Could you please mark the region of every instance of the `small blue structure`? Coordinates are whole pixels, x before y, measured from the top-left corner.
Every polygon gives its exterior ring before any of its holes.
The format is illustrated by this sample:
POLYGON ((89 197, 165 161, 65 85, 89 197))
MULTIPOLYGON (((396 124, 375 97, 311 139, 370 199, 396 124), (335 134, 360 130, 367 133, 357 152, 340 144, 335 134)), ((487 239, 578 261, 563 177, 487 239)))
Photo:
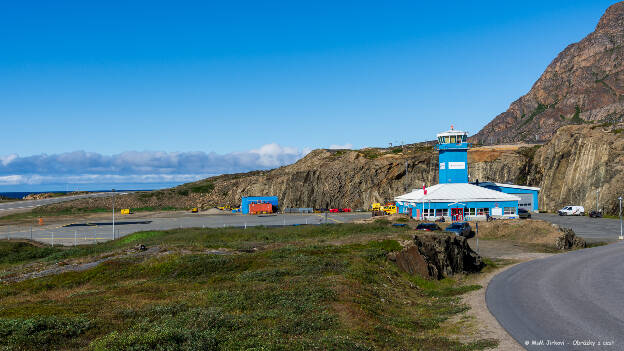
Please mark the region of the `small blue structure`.
POLYGON ((240 209, 243 214, 249 214, 249 204, 256 203, 268 203, 272 204, 273 208, 273 212, 275 212, 279 209, 278 202, 278 196, 253 196, 251 197, 243 197, 241 203, 241 207, 240 209))
POLYGON ((498 191, 509 194, 513 194, 519 197, 520 199, 518 207, 526 210, 531 211, 537 212, 539 208, 538 195, 540 188, 538 187, 520 186, 522 185, 509 184, 490 182, 476 182, 474 184, 479 186, 498 191))

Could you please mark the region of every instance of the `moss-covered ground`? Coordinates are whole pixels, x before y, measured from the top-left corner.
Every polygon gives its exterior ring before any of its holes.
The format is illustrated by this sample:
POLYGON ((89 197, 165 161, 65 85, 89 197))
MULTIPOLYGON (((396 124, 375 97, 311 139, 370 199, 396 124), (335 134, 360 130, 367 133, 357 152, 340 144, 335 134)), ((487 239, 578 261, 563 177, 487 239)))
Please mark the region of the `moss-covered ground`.
POLYGON ((138 233, 103 244, 63 248, 8 242, 0 242, 0 275, 18 271, 33 262, 42 265, 90 259, 124 252, 138 243, 159 248, 158 253, 150 255, 123 255, 81 272, 70 272, 17 282, 0 284, 0 349, 13 350, 81 349, 104 350, 376 350, 479 350, 497 345, 495 340, 458 341, 460 334, 470 333, 448 322, 449 318, 462 313, 468 308, 459 300, 461 294, 481 287, 462 283, 462 279, 435 281, 405 274, 386 258, 387 253, 400 249, 399 241, 412 237, 409 229, 374 223, 276 228, 220 229, 188 229, 138 233))

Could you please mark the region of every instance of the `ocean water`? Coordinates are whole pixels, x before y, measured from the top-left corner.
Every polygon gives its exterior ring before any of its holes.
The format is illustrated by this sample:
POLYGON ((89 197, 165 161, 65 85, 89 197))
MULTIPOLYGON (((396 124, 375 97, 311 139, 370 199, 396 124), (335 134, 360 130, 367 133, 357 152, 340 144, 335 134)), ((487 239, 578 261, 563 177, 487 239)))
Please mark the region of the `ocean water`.
MULTIPOLYGON (((6 198, 17 199, 21 199, 30 194, 34 194, 45 193, 47 192, 0 192, 0 196, 6 198)), ((51 192, 60 193, 68 193, 65 191, 53 191, 51 192)))
MULTIPOLYGON (((0 192, 0 197, 8 198, 13 199, 21 199, 30 194, 51 193, 61 193, 65 194, 73 191, 59 191, 53 190, 55 191, 42 191, 20 192, 0 192)), ((92 192, 109 192, 112 190, 89 190, 92 192)), ((129 189, 125 189, 123 190, 116 190, 116 192, 131 191, 135 191, 137 190, 129 189)), ((141 189, 142 191, 146 191, 147 190, 141 189)), ((148 189, 151 190, 153 189, 148 189)))

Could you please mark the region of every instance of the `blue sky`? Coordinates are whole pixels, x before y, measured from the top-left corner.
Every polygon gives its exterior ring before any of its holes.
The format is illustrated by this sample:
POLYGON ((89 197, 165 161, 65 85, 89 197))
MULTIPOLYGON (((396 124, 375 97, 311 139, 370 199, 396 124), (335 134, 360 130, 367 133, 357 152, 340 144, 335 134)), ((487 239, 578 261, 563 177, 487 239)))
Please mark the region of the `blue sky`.
POLYGON ((96 177, 77 180, 80 175, 123 176, 119 183, 143 182, 140 177, 167 174, 166 182, 174 183, 213 174, 273 167, 296 160, 310 149, 344 145, 357 148, 427 140, 452 124, 473 134, 528 90, 557 53, 593 30, 603 12, 613 1, 588 1, 529 1, 429 2, 316 1, 312 2, 184 2, 137 1, 125 2, 42 1, 4 2, 0 5, 0 108, 3 126, 0 141, 0 190, 70 182, 81 188, 107 183, 96 177), (93 158, 76 161, 59 170, 46 164, 71 156, 95 154, 106 164, 96 165, 93 158), (190 155, 203 154, 195 170, 182 165, 180 155, 190 155), (130 162, 116 168, 112 159, 130 162))

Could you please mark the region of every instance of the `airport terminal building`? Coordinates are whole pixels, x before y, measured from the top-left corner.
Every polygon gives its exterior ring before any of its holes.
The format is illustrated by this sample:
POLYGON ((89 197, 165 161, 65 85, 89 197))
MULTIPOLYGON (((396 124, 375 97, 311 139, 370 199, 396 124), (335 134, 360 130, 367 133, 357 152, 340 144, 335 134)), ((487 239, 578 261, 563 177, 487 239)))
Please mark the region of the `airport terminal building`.
POLYGON ((467 132, 452 129, 438 134, 436 147, 439 153, 439 184, 421 189, 416 189, 409 193, 401 195, 395 198, 398 212, 407 214, 415 218, 434 220, 443 217, 447 220, 455 221, 487 219, 487 215, 498 218, 518 218, 518 207, 536 211, 538 207, 537 196, 539 188, 490 182, 476 183, 469 183, 468 170, 468 152, 467 132))

